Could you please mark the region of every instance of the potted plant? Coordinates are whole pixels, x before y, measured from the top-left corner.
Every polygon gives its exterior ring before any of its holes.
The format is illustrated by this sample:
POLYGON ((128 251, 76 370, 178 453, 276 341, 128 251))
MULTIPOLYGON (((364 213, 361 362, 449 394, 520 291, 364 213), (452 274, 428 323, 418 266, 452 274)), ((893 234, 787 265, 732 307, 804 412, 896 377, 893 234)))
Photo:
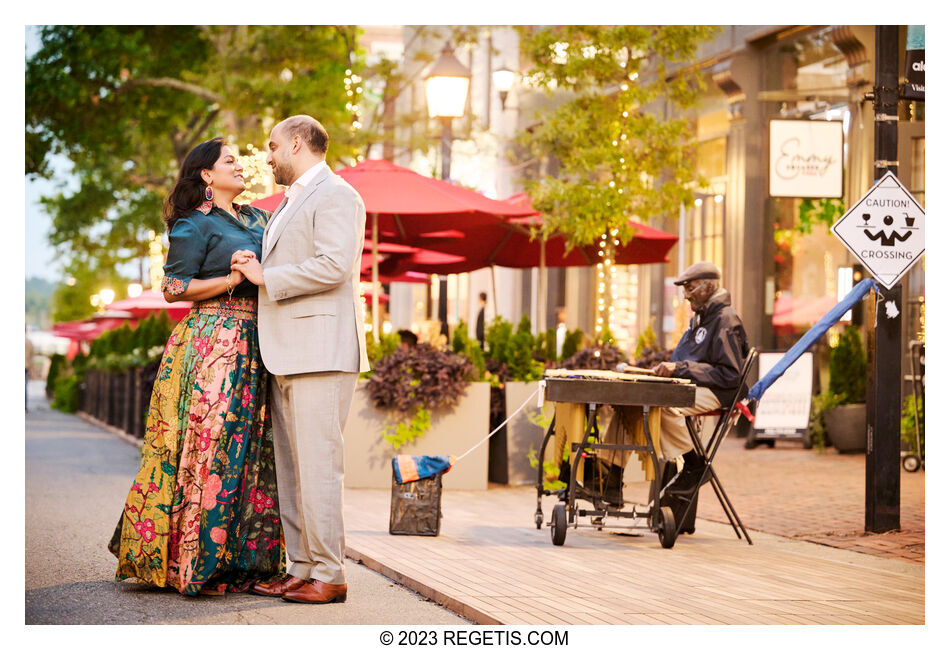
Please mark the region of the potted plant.
MULTIPOLYGON (((486 343, 488 348, 485 361, 486 368, 492 377, 492 397, 490 430, 494 430, 503 422, 513 416, 515 412, 536 389, 546 367, 547 340, 555 338, 542 333, 536 338, 531 332, 530 318, 525 314, 517 326, 497 316, 486 329, 486 343)), ((533 483, 536 476, 528 461, 529 446, 538 442, 537 428, 528 418, 530 409, 512 419, 489 440, 489 480, 496 483, 516 485, 533 483)))
MULTIPOLYGON (((461 454, 478 443, 485 435, 488 426, 489 386, 487 382, 473 382, 476 369, 467 356, 425 343, 409 346, 398 346, 390 337, 368 351, 374 359, 372 373, 364 373, 355 392, 344 432, 344 483, 349 488, 390 488, 392 477, 391 460, 396 454, 429 455, 461 454)), ((443 478, 443 487, 457 489, 485 489, 487 485, 487 445, 481 445, 443 478)))
POLYGON ((835 397, 824 399, 827 409, 823 416, 828 436, 833 446, 841 453, 866 451, 867 429, 865 400, 866 394, 867 364, 863 343, 855 326, 848 326, 832 350, 830 364, 829 393, 835 397))

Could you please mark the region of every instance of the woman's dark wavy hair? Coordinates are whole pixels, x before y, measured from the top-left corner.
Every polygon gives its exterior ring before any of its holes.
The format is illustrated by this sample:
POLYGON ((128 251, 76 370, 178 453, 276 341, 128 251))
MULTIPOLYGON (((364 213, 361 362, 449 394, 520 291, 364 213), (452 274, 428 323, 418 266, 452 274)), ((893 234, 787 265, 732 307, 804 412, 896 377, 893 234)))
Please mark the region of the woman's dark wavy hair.
POLYGON ((169 232, 180 217, 186 217, 206 200, 205 195, 206 184, 201 176, 201 170, 212 169, 220 156, 224 141, 222 137, 217 137, 198 145, 188 153, 183 162, 175 184, 164 203, 163 218, 169 232))

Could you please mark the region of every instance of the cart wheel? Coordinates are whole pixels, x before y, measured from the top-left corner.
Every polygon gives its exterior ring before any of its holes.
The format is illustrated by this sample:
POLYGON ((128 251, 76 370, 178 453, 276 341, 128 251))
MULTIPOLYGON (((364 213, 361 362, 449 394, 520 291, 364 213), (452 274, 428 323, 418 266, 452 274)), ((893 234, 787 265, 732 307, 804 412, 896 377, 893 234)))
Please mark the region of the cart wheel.
POLYGON ((661 520, 658 527, 658 537, 663 548, 672 548, 675 542, 676 524, 672 509, 669 507, 665 506, 660 508, 660 516, 661 520))
POLYGON ((813 445, 812 437, 811 436, 810 431, 806 431, 803 437, 803 449, 812 449, 813 445))
POLYGON ((559 546, 563 545, 566 537, 567 523, 567 518, 565 505, 560 503, 555 505, 552 514, 552 523, 551 534, 552 542, 555 546, 559 546))
POLYGON ((534 518, 537 530, 538 529, 540 529, 543 522, 543 515, 542 513, 539 509, 535 514, 534 518))
POLYGON ((902 465, 905 470, 909 472, 915 472, 919 470, 921 465, 920 459, 917 455, 909 454, 902 459, 902 465))
POLYGON ((756 443, 755 439, 751 433, 747 437, 744 444, 744 449, 754 449, 757 443, 756 443))

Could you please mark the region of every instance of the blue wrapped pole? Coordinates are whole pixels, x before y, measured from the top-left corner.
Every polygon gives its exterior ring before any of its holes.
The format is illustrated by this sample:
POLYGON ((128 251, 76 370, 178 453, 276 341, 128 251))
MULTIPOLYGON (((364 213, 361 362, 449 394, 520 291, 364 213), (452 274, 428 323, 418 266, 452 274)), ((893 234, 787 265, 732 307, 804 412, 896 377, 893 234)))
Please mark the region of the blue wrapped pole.
POLYGON ((750 390, 747 397, 749 401, 758 401, 769 387, 812 345, 843 317, 846 312, 850 309, 869 292, 874 285, 873 278, 868 278, 855 285, 845 298, 829 311, 797 341, 773 367, 750 390))

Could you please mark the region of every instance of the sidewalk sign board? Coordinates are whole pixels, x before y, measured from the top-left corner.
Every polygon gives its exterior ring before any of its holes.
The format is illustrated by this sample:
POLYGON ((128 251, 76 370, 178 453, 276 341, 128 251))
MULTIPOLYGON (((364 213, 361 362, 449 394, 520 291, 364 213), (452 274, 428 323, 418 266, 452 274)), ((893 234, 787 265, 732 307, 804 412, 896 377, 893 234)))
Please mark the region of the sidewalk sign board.
POLYGON ((833 233, 861 262, 882 286, 892 289, 924 253, 925 245, 924 210, 890 170, 853 206, 832 227, 833 233))
MULTIPOLYGON (((813 381, 813 356, 811 352, 804 352, 758 401, 752 428, 755 439, 782 438, 799 438, 808 433, 813 381)), ((760 379, 784 356, 785 352, 761 352, 758 361, 760 379)))

